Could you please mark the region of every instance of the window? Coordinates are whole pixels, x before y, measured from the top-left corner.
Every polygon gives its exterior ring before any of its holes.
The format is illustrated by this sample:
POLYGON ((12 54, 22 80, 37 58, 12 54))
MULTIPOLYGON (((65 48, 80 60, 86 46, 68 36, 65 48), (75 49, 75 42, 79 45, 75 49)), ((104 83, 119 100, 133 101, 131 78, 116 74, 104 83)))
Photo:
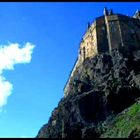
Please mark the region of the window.
POLYGON ((85 61, 85 47, 83 47, 83 57, 85 61))

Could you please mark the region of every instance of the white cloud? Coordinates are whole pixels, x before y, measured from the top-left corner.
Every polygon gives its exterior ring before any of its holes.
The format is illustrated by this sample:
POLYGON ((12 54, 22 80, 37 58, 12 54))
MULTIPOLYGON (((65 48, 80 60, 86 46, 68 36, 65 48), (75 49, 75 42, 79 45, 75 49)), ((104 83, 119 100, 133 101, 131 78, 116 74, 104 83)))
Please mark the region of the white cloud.
POLYGON ((13 88, 12 84, 10 82, 6 81, 4 77, 1 75, 0 76, 0 107, 4 106, 7 102, 7 99, 9 95, 10 95, 13 88))
POLYGON ((22 47, 22 49, 18 43, 11 43, 7 45, 0 45, 0 108, 2 108, 5 104, 6 106, 8 96, 10 96, 12 92, 13 86, 9 81, 7 81, 3 75, 3 71, 6 70, 14 70, 14 65, 17 64, 26 63, 30 63, 31 61, 31 57, 33 50, 35 46, 32 44, 28 42, 22 47))

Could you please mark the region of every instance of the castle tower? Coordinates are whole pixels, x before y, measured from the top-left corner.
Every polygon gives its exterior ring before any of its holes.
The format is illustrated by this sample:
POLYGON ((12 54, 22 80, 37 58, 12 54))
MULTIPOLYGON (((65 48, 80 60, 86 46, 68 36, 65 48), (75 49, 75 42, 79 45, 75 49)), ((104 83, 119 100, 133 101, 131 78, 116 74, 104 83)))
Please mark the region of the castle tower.
POLYGON ((94 22, 91 25, 89 24, 86 32, 82 38, 82 40, 80 44, 79 52, 77 60, 71 72, 68 80, 64 88, 64 95, 67 96, 67 95, 71 89, 71 85, 73 84, 71 79, 73 79, 74 74, 78 69, 79 71, 79 66, 86 60, 84 59, 88 59, 92 58, 99 53, 107 52, 111 53, 113 49, 116 49, 120 47, 128 47, 126 46, 140 47, 140 11, 136 11, 134 16, 132 17, 120 14, 114 14, 112 8, 109 12, 106 7, 105 9, 104 7, 104 15, 96 18, 94 22))

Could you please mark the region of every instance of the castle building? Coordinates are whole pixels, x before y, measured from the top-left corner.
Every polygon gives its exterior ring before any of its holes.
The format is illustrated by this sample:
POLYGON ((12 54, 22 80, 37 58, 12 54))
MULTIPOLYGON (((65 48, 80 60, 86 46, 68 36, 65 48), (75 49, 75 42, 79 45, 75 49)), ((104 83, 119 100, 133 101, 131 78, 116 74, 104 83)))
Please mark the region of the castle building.
POLYGON ((138 46, 140 43, 140 11, 137 10, 134 15, 133 17, 125 16, 127 15, 118 14, 114 14, 112 10, 108 11, 105 7, 104 10, 104 15, 97 18, 95 20, 91 25, 89 23, 87 31, 83 37, 81 42, 80 45, 78 57, 76 62, 71 72, 68 80, 64 88, 64 96, 67 96, 71 88, 69 87, 71 86, 70 83, 72 77, 77 68, 81 65, 86 58, 92 58, 99 53, 107 52, 111 53, 112 50, 121 46, 121 47, 125 47, 129 45, 134 46, 138 46))

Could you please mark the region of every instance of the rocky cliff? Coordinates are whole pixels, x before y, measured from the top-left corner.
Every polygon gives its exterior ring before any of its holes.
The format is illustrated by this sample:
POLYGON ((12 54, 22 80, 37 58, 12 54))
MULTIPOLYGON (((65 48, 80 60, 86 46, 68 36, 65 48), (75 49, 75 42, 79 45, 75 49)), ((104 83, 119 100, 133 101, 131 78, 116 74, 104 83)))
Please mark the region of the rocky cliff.
POLYGON ((75 73, 73 78, 71 81, 71 90, 67 97, 61 99, 58 105, 53 111, 48 123, 43 126, 39 131, 36 138, 83 138, 106 137, 140 137, 140 127, 139 123, 140 117, 140 104, 139 100, 140 94, 140 53, 139 46, 137 47, 132 46, 126 47, 124 46, 117 49, 113 50, 111 54, 107 53, 102 53, 97 55, 91 59, 86 59, 83 64, 81 64, 75 73))

